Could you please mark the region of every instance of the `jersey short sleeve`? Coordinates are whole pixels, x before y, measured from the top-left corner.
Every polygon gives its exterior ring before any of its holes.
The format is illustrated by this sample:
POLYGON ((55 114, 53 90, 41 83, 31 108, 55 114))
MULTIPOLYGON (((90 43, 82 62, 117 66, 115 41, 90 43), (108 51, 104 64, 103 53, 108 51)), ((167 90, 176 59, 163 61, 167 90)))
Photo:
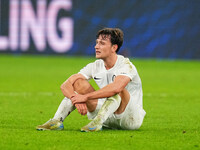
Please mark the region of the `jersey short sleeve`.
POLYGON ((92 73, 93 63, 90 63, 87 65, 78 72, 83 75, 87 80, 90 80, 92 77, 92 73))
POLYGON ((129 60, 130 59, 125 59, 123 64, 119 69, 117 72, 118 72, 117 75, 121 75, 128 76, 132 81, 133 79, 137 74, 137 71, 135 67, 129 60))

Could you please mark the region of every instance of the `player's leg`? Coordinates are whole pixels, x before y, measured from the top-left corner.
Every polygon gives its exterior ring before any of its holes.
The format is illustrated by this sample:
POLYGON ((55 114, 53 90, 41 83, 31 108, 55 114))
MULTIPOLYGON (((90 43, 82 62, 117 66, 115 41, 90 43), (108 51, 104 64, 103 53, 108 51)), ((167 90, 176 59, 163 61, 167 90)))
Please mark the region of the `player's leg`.
POLYGON ((120 105, 116 111, 115 110, 115 114, 119 114, 123 113, 126 108, 127 104, 129 103, 130 97, 130 96, 129 92, 125 89, 123 90, 121 90, 123 91, 119 93, 120 96, 122 100, 121 101, 120 105))
POLYGON ((81 131, 85 132, 98 131, 102 129, 103 124, 111 114, 113 114, 119 107, 121 102, 121 98, 117 93, 117 95, 107 98, 100 109, 96 117, 87 125, 81 128, 81 131))
MULTIPOLYGON (((66 98, 65 97, 58 108, 57 112, 55 114, 53 119, 64 121, 64 120, 75 108, 72 103, 70 99, 66 98)), ((90 85, 88 81, 83 79, 79 79, 74 83, 73 87, 76 92, 80 94, 85 94, 91 92, 95 91, 94 90, 94 88, 90 85)), ((94 111, 96 106, 97 100, 91 100, 93 101, 89 101, 86 103, 88 111, 94 111)))
MULTIPOLYGON (((78 79, 74 84, 74 89, 77 93, 81 94, 85 94, 95 91, 95 90, 87 80, 82 79, 78 79)), ((98 101, 97 99, 95 100, 88 100, 86 103, 88 111, 91 112, 95 111, 98 101)))
POLYGON ((137 105, 136 99, 137 101, 138 97, 142 97, 141 96, 139 92, 138 93, 131 96, 129 101, 124 110, 123 105, 119 105, 123 107, 120 108, 105 121, 103 125, 107 127, 119 129, 131 130, 135 130, 139 128, 142 124, 144 117, 146 113, 143 109, 138 103, 137 105))
POLYGON ((91 122, 87 125, 82 128, 81 131, 89 132, 92 131, 96 131, 101 130, 102 127, 104 122, 108 119, 108 117, 114 113, 119 114, 123 113, 128 103, 129 103, 130 95, 126 89, 124 89, 118 96, 118 94, 114 96, 107 98, 107 99, 102 106, 97 115, 92 122, 91 122))
MULTIPOLYGON (((36 127, 37 130, 60 130, 64 129, 63 123, 62 123, 64 120, 75 108, 72 103, 71 100, 65 97, 62 101, 57 110, 53 118, 54 119, 51 119, 44 124, 36 127)), ((74 84, 74 89, 77 93, 82 94, 86 94, 86 93, 94 91, 94 88, 90 85, 88 81, 82 79, 78 79, 74 84)), ((86 105, 87 105, 88 112, 89 111, 94 111, 96 107, 97 101, 98 100, 91 100, 93 101, 88 101, 86 105)))

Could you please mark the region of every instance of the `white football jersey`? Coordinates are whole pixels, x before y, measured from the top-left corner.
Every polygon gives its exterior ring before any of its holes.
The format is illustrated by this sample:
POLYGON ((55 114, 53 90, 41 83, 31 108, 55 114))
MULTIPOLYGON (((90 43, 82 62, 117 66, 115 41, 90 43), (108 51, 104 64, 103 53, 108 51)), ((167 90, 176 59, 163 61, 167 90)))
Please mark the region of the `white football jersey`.
POLYGON ((99 59, 92 63, 90 63, 87 65, 82 69, 81 69, 79 73, 83 75, 88 80, 90 80, 92 77, 99 87, 100 88, 102 88, 107 85, 113 82, 116 76, 121 75, 123 75, 129 77, 131 80, 126 87, 126 88, 133 97, 135 103, 139 104, 142 108, 143 104, 143 96, 141 80, 135 66, 131 63, 129 59, 124 57, 121 55, 117 55, 117 60, 115 64, 111 69, 107 70, 106 69, 103 60, 99 59))

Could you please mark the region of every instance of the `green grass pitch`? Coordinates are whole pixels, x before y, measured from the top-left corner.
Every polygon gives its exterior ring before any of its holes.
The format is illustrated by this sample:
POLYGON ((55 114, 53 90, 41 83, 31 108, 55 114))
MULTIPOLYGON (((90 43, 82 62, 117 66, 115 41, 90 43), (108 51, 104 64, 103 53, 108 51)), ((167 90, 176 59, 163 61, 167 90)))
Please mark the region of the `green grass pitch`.
MULTIPOLYGON (((116 130, 104 130, 100 132, 90 133, 84 133, 80 132, 80 128, 89 122, 86 116, 79 115, 77 111, 73 112, 64 122, 65 131, 39 131, 35 130, 36 126, 43 123, 52 118, 60 103, 63 98, 63 96, 60 90, 60 85, 72 74, 76 73, 84 66, 95 59, 88 57, 79 57, 33 56, 24 56, 2 55, 1 53, 0 58, 0 149, 3 150, 9 149, 14 150, 31 149, 60 150, 83 150, 126 149, 124 150, 137 149, 141 150, 146 149, 167 149, 184 149, 188 150, 195 149, 200 149, 200 61, 166 60, 136 59, 131 59, 137 68, 143 83, 144 101, 144 108, 147 113, 142 126, 139 130, 134 131, 116 130)), ((90 82, 96 87, 94 82, 90 82)))

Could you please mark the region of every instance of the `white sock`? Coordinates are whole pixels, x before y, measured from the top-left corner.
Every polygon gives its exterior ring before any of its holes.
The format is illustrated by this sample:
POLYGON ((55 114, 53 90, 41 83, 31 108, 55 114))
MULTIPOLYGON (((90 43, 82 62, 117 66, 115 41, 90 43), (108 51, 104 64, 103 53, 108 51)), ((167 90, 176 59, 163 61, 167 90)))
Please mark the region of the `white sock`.
POLYGON ((64 119, 75 109, 75 105, 74 107, 73 105, 70 99, 69 99, 65 97, 60 104, 57 110, 57 111, 54 116, 53 119, 64 121, 64 119))
POLYGON ((121 102, 121 98, 118 94, 116 95, 115 95, 111 97, 107 98, 107 99, 102 106, 97 115, 94 119, 94 121, 98 121, 101 124, 103 124, 111 114, 115 112, 119 107, 121 102))

